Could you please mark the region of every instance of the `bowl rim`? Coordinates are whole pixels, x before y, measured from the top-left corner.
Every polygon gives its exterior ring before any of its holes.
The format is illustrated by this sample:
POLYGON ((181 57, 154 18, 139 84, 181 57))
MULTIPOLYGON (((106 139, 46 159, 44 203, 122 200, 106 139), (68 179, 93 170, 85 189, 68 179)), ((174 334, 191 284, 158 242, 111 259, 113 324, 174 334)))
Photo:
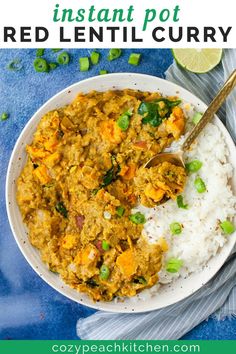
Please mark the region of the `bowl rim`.
MULTIPOLYGON (((157 310, 177 303, 189 297, 204 285, 211 280, 214 275, 218 272, 227 259, 231 252, 235 243, 236 237, 236 231, 234 234, 234 243, 227 253, 225 258, 217 265, 217 267, 207 279, 202 281, 202 285, 186 295, 174 301, 167 301, 166 305, 161 307, 150 306, 150 309, 129 309, 124 307, 121 309, 112 309, 106 307, 107 302, 89 302, 89 304, 84 301, 78 299, 67 293, 66 288, 71 288, 61 280, 65 285, 63 288, 55 285, 51 283, 47 276, 43 276, 32 260, 28 258, 27 253, 23 246, 20 242, 19 235, 17 235, 13 226, 11 206, 9 202, 10 190, 10 175, 11 169, 14 163, 15 155, 18 147, 22 140, 23 136, 40 113, 43 110, 51 103, 62 95, 71 91, 79 85, 82 84, 88 84, 95 81, 102 81, 106 79, 106 77, 114 77, 114 85, 118 77, 130 77, 140 79, 154 79, 162 83, 168 84, 173 87, 173 89, 177 91, 181 89, 181 94, 191 95, 194 96, 203 107, 207 108, 206 104, 194 94, 188 90, 177 84, 156 76, 145 74, 124 72, 126 73, 110 73, 103 76, 94 76, 77 82, 61 90, 54 95, 42 105, 41 105, 28 121, 21 131, 19 136, 14 145, 8 165, 6 177, 5 190, 5 195, 7 214, 11 230, 17 244, 24 257, 31 267, 47 284, 66 297, 82 305, 98 310, 102 310, 115 313, 140 313, 157 310)), ((229 140, 232 148, 233 144, 236 151, 236 148, 228 131, 219 118, 216 115, 217 124, 225 138, 227 138, 226 145, 229 146, 229 140)), ((78 88, 78 93, 81 92, 78 88)), ((161 91, 158 88, 157 91, 161 91)), ((165 92, 163 92, 164 96, 165 92)))

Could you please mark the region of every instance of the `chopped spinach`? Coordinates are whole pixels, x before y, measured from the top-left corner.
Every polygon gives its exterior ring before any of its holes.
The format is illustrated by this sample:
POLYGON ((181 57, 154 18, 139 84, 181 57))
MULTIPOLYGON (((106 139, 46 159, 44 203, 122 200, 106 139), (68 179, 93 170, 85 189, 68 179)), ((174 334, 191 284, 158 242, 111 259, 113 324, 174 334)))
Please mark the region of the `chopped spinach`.
POLYGON ((98 286, 98 285, 94 279, 92 278, 89 279, 85 282, 89 287, 94 288, 98 286))
POLYGON ((58 202, 55 206, 55 208, 57 211, 58 212, 65 218, 67 218, 68 214, 68 212, 66 208, 63 203, 64 202, 58 202))
POLYGON ((147 282, 145 278, 141 276, 141 277, 136 278, 132 281, 136 284, 140 284, 145 285, 147 284, 147 282))
POLYGON ((118 175, 121 169, 119 164, 118 164, 114 155, 113 155, 111 159, 112 167, 107 171, 103 177, 103 181, 100 185, 98 189, 94 189, 92 192, 93 195, 96 195, 99 190, 103 188, 104 188, 110 184, 118 178, 118 175))
POLYGON ((138 109, 138 113, 142 116, 143 116, 142 121, 143 124, 149 124, 154 127, 158 127, 162 122, 164 119, 169 117, 172 111, 172 108, 180 104, 181 101, 179 100, 172 101, 168 99, 164 98, 160 98, 150 102, 148 102, 142 101, 138 109), (165 105, 166 112, 163 117, 160 113, 163 113, 163 107, 162 109, 158 103, 163 102, 165 105))

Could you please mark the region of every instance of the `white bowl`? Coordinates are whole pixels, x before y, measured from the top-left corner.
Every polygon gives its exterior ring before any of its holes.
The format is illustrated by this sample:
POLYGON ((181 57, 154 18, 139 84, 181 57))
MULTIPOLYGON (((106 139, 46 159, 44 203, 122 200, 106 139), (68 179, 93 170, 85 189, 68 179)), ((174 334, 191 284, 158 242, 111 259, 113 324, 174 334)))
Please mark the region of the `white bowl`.
MULTIPOLYGON (((93 308, 103 310, 115 312, 144 312, 162 308, 177 302, 187 297, 199 289, 213 277, 223 264, 231 252, 236 240, 236 232, 229 237, 228 241, 224 246, 208 263, 208 267, 204 268, 202 272, 190 275, 187 279, 179 279, 172 285, 169 284, 161 287, 157 295, 150 298, 146 301, 138 301, 136 302, 132 299, 127 299, 123 302, 93 302, 86 294, 80 293, 66 285, 57 275, 49 271, 47 267, 41 260, 39 253, 30 243, 28 237, 27 229, 23 223, 19 209, 16 200, 16 181, 26 161, 25 145, 31 142, 38 123, 43 115, 47 112, 65 105, 71 102, 79 92, 88 92, 92 90, 105 91, 111 89, 138 89, 142 91, 159 91, 165 95, 178 95, 184 100, 198 107, 198 111, 205 111, 207 107, 204 103, 195 96, 186 90, 170 82, 156 77, 140 74, 119 73, 121 74, 111 74, 95 77, 79 82, 60 92, 43 105, 34 115, 29 121, 23 130, 15 145, 9 164, 6 183, 6 199, 8 216, 12 231, 18 245, 26 259, 39 276, 55 289, 67 297, 77 302, 93 308)), ((236 159, 235 146, 229 134, 224 126, 218 118, 215 118, 215 123, 220 129, 224 137, 230 152, 230 161, 236 172, 236 159)), ((232 187, 235 193, 236 187, 235 172, 232 182, 232 187)))

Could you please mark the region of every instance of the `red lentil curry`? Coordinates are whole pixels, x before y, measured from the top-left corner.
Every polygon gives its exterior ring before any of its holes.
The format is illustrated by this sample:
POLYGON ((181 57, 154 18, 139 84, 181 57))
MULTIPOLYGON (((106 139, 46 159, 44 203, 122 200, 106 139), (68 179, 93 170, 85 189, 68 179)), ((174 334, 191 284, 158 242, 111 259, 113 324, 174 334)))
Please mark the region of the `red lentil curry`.
POLYGON ((17 182, 17 199, 23 219, 29 230, 30 243, 41 251, 42 260, 48 264, 50 270, 59 274, 66 283, 79 291, 85 292, 96 301, 111 301, 114 297, 133 296, 142 290, 153 286, 158 280, 157 272, 161 269, 163 252, 168 249, 165 241, 150 245, 142 234, 143 225, 146 221, 144 214, 131 212, 138 203, 151 207, 167 197, 175 198, 183 189, 186 177, 184 169, 167 163, 146 170, 142 166, 153 156, 168 146, 184 132, 185 118, 179 102, 175 97, 164 98, 158 93, 143 92, 126 89, 122 91, 92 92, 88 94, 79 94, 71 104, 48 113, 40 121, 31 144, 26 147, 28 160, 17 182))

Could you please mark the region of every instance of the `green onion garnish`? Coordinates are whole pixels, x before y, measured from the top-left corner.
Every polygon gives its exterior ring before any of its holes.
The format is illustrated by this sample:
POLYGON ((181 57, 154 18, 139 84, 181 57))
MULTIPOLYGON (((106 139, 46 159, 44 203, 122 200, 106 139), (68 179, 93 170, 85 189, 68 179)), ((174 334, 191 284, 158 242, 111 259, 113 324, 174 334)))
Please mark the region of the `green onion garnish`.
POLYGON ((63 49, 59 49, 55 48, 51 50, 53 51, 51 52, 56 53, 62 50, 63 49))
POLYGON ((106 70, 100 70, 99 74, 102 75, 104 75, 108 73, 108 71, 106 70))
POLYGON ((110 246, 108 242, 104 240, 102 242, 102 248, 104 251, 108 251, 110 248, 110 246))
POLYGON ((44 55, 45 49, 37 49, 36 52, 36 57, 40 57, 44 55))
POLYGON ((90 56, 91 61, 93 65, 94 65, 98 64, 100 56, 100 53, 93 51, 90 56))
POLYGON ((80 71, 83 72, 88 71, 89 69, 90 64, 89 63, 89 58, 87 57, 83 57, 79 59, 80 71))
POLYGON ((116 122, 119 127, 122 131, 126 131, 128 129, 130 121, 130 119, 132 115, 133 114, 129 111, 128 111, 124 113, 118 118, 117 122, 116 122))
POLYGON ((70 58, 69 54, 65 51, 61 53, 60 53, 57 58, 57 62, 61 65, 66 65, 70 62, 70 58))
POLYGON ((100 269, 100 278, 103 280, 107 280, 109 278, 110 272, 110 271, 107 265, 103 264, 100 269))
POLYGON ((63 202, 58 202, 55 206, 56 211, 60 213, 64 218, 67 218, 68 212, 66 208, 67 207, 65 207, 63 202))
POLYGON ((7 69, 11 71, 18 71, 22 69, 22 67, 21 60, 19 59, 14 59, 16 60, 12 60, 7 66, 7 69))
POLYGON ((221 228, 225 235, 226 234, 228 235, 231 234, 235 231, 235 227, 230 221, 226 220, 222 222, 221 221, 220 226, 221 228))
POLYGON ((204 193, 206 190, 206 186, 203 180, 199 177, 197 177, 194 182, 194 185, 198 193, 204 193))
POLYGON ((146 218, 145 217, 142 213, 138 212, 136 212, 136 213, 129 216, 129 218, 133 223, 138 224, 144 224, 146 222, 146 218))
POLYGON ((48 64, 46 60, 42 58, 36 58, 34 61, 33 66, 34 64, 34 68, 36 72, 48 72, 48 64))
POLYGON ((140 60, 141 56, 141 54, 133 53, 132 53, 129 58, 128 63, 135 66, 139 65, 140 60))
POLYGON ((120 217, 122 217, 123 216, 125 212, 125 208, 121 206, 118 206, 116 209, 116 214, 120 217))
POLYGON ((9 114, 7 112, 3 112, 0 117, 0 120, 3 121, 7 120, 9 118, 9 114))
POLYGON ((108 56, 108 60, 111 61, 116 59, 120 57, 122 53, 121 49, 110 49, 108 56))
POLYGON ((137 284, 139 284, 146 285, 147 283, 146 279, 145 278, 141 276, 142 277, 135 278, 133 282, 137 284))
POLYGON ((191 172, 194 173, 198 171, 202 166, 203 165, 201 161, 197 160, 194 160, 188 163, 186 163, 186 168, 187 172, 191 172))
POLYGON ((48 64, 50 70, 53 70, 57 68, 58 64, 53 62, 48 64))
POLYGON ((170 258, 172 259, 169 259, 166 265, 166 271, 172 273, 177 273, 179 271, 183 264, 183 261, 179 259, 175 258, 170 258))
POLYGON ((184 204, 183 197, 182 195, 178 195, 177 198, 177 203, 178 207, 184 209, 188 209, 188 204, 184 204))
POLYGON ((170 224, 170 230, 172 234, 173 235, 177 235, 181 234, 182 230, 182 228, 181 224, 177 222, 174 222, 170 224))
POLYGON ((198 124, 201 119, 203 115, 204 114, 199 113, 201 112, 196 112, 193 117, 192 120, 192 121, 196 126, 198 124))

